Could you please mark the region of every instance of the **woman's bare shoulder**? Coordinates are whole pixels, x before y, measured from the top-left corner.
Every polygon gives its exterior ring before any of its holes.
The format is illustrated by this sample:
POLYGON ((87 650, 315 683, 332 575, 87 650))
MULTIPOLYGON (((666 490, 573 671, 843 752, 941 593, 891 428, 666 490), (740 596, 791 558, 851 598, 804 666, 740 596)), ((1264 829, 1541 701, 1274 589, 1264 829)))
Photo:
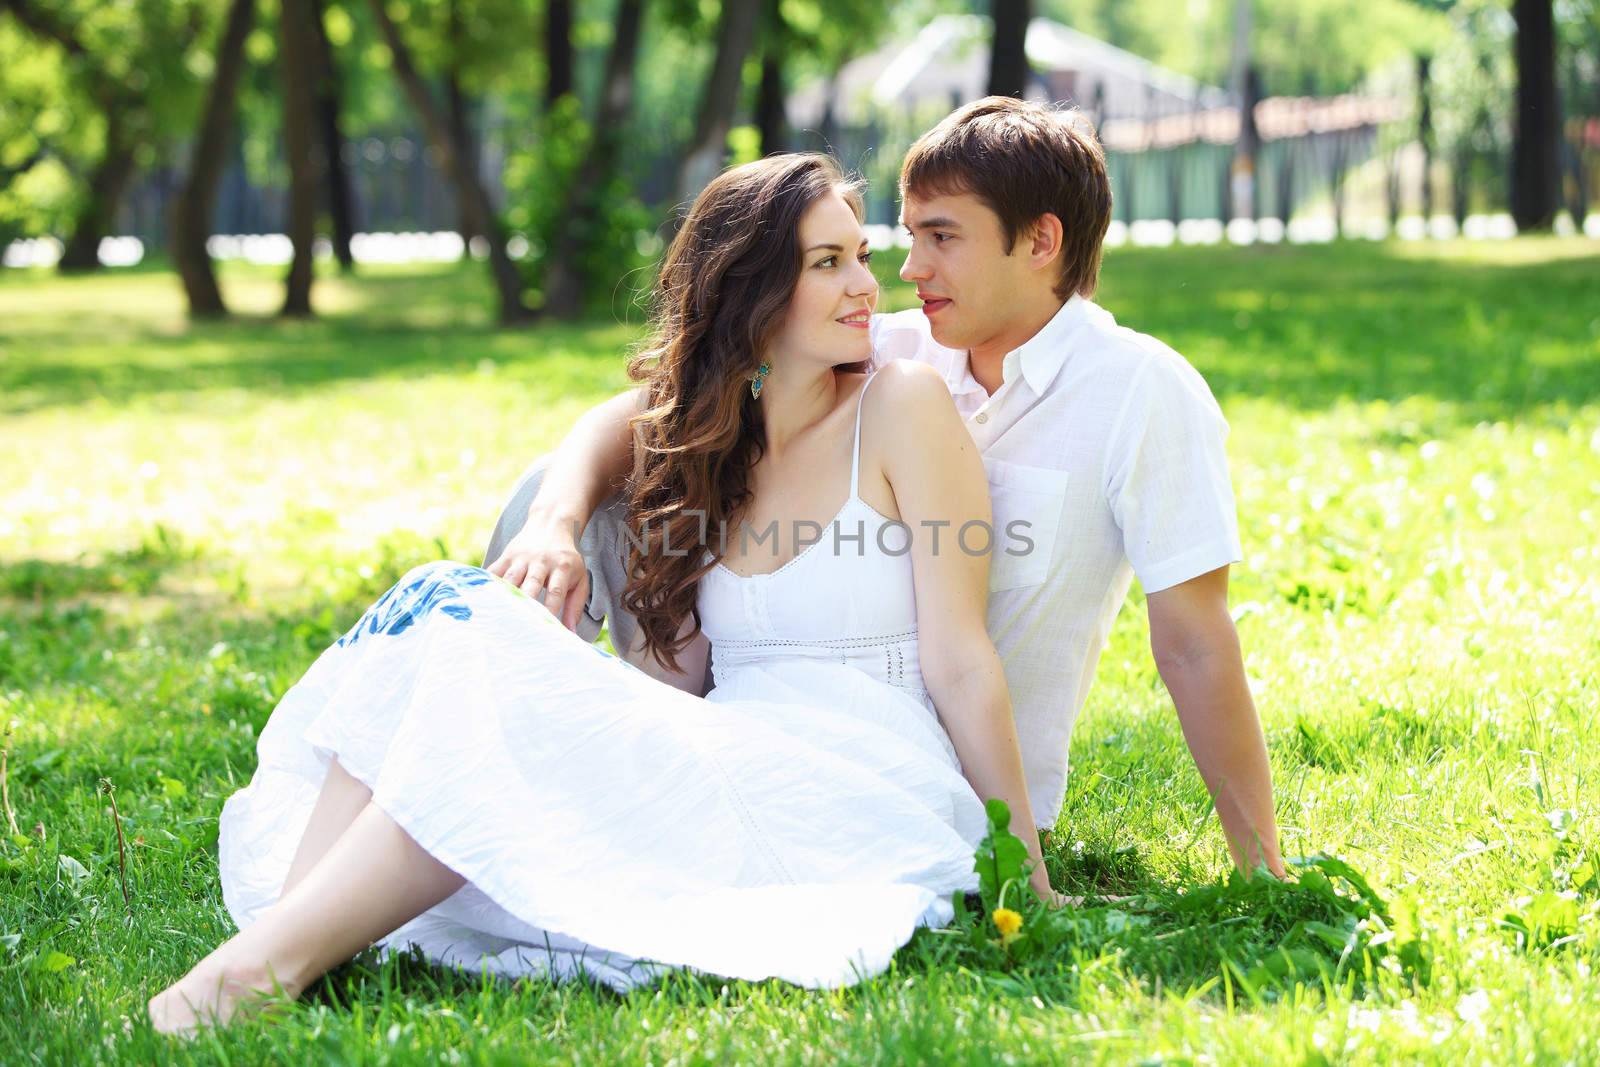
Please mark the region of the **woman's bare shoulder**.
POLYGON ((873 378, 865 399, 868 419, 878 412, 879 419, 891 423, 898 429, 905 429, 908 424, 926 420, 938 422, 955 413, 954 402, 942 375, 934 368, 924 363, 907 360, 898 360, 879 369, 873 378))

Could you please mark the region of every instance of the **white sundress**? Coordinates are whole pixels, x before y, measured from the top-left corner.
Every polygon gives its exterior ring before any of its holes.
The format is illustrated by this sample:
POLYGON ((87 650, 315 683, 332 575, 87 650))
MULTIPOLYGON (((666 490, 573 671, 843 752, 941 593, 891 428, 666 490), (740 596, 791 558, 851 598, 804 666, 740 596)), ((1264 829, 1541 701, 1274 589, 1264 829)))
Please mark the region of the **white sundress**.
POLYGON ((332 758, 372 790, 374 800, 427 851, 466 879, 463 889, 383 939, 385 950, 416 944, 431 960, 501 975, 587 976, 623 991, 677 967, 750 981, 774 977, 807 987, 837 987, 883 971, 917 926, 948 923, 952 892, 976 889, 972 852, 986 830, 983 807, 964 777, 920 675, 911 560, 903 537, 859 497, 860 400, 849 496, 821 540, 774 573, 743 577, 719 564, 701 580, 697 607, 714 652, 714 689, 703 699, 672 688, 564 629, 544 607, 480 568, 444 561, 417 567, 400 580, 287 692, 261 733, 253 780, 227 800, 219 820, 219 866, 226 907, 242 929, 276 900, 332 758))

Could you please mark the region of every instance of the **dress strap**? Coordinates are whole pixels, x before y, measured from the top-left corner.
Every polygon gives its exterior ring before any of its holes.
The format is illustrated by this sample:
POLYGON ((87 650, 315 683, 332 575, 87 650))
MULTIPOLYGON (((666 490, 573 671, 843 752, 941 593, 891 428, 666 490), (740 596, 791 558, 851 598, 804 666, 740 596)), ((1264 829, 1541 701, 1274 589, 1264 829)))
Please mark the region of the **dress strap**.
POLYGON ((852 499, 856 498, 858 491, 860 451, 860 438, 861 416, 865 392, 878 372, 873 370, 863 385, 858 396, 858 406, 855 431, 850 489, 850 495, 852 499))

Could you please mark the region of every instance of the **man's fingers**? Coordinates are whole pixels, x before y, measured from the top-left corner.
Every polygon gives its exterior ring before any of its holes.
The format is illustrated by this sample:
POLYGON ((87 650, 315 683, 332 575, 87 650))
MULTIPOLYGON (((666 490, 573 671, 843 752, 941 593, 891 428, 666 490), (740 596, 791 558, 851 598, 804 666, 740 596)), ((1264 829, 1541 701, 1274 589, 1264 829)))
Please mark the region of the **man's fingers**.
POLYGON ((503 553, 485 568, 490 573, 497 576, 504 576, 506 572, 508 564, 507 558, 503 553))

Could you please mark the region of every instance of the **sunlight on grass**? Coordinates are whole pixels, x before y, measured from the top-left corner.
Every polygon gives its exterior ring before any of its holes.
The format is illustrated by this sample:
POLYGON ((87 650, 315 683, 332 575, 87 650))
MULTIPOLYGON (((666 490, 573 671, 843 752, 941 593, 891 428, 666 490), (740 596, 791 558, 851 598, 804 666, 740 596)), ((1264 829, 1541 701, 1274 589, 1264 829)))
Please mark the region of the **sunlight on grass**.
MULTIPOLYGON (((681 978, 625 999, 579 986, 483 983, 401 960, 344 967, 277 1026, 244 1028, 191 1055, 199 1060, 567 1061, 1155 1061, 1594 1061, 1600 1022, 1600 737, 1600 581, 1600 328, 1593 243, 1555 241, 1122 251, 1109 257, 1101 300, 1127 324, 1169 341, 1208 377, 1233 428, 1229 443, 1246 559, 1234 572, 1232 603, 1271 748, 1286 852, 1343 856, 1387 899, 1394 943, 1424 946, 1427 970, 1359 955, 1339 979, 1274 972, 1270 947, 1326 918, 1296 902, 1218 890, 1227 852, 1149 654, 1142 611, 1122 612, 1077 733, 1051 873, 1068 892, 1143 892, 1172 903, 1153 927, 1086 920, 1057 958, 1009 967, 967 964, 935 933, 922 933, 887 976, 839 994, 681 978)), ((37 1058, 155 1062, 174 1053, 134 1022, 144 998, 228 932, 215 867, 216 811, 254 767, 254 738, 279 696, 367 603, 410 566, 441 555, 476 563, 500 504, 520 472, 594 402, 620 388, 637 321, 495 332, 481 268, 393 268, 318 285, 319 321, 276 323, 277 272, 230 268, 224 283, 243 321, 189 327, 171 276, 141 271, 87 279, 9 278, 0 284, 0 716, 13 721, 9 785, 20 833, 0 835, 0 1040, 37 1058), (131 915, 122 902, 102 776, 114 781, 130 849, 131 915)), ((885 256, 886 304, 912 303, 885 256)))

